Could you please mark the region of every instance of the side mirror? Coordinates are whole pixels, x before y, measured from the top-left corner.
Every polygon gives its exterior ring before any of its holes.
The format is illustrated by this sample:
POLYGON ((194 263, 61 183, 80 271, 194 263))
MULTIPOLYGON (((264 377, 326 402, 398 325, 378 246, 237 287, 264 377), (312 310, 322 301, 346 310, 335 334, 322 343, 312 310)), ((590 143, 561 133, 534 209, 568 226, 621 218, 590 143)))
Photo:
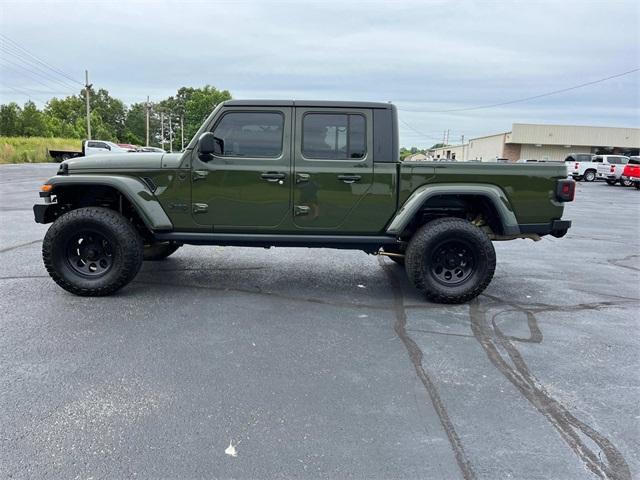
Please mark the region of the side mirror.
POLYGON ((111 149, 112 148, 108 145, 105 145, 105 148, 110 151, 111 149))
POLYGON ((202 161, 206 161, 210 160, 211 155, 222 155, 224 151, 224 142, 222 139, 215 137, 212 132, 205 132, 200 136, 198 144, 199 155, 202 161))

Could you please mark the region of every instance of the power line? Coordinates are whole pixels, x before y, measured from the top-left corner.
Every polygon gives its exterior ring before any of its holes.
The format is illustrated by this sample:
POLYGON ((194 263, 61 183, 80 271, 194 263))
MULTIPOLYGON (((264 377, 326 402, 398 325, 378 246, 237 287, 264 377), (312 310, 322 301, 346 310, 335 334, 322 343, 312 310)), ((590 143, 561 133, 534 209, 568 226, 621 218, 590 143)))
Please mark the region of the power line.
POLYGON ((36 101, 44 105, 47 103, 37 98, 25 91, 11 86, 6 85, 6 87, 20 94, 25 96, 31 101, 36 101))
POLYGON ((442 138, 429 135, 415 128, 402 119, 399 119, 401 123, 414 132, 422 137, 427 138, 434 140, 439 140, 442 138))
POLYGON ((33 54, 16 42, 5 35, 0 33, 0 38, 1 36, 5 43, 9 41, 9 46, 19 50, 47 68, 61 76, 77 84, 82 85, 82 83, 72 77, 61 70, 51 65, 33 54))
MULTIPOLYGON (((15 67, 11 67, 5 63, 4 67, 9 69, 15 72, 19 75, 24 75, 34 81, 47 88, 51 88, 53 86, 60 89, 60 85, 55 84, 48 84, 39 79, 40 78, 45 80, 49 82, 53 81, 49 78, 25 67, 19 64, 14 62, 7 58, 3 58, 2 61, 10 64, 15 67), (20 68, 23 70, 21 71, 15 68, 16 67, 20 68)), ((64 84, 61 85, 67 89, 62 93, 69 93, 70 89, 75 88, 64 84)))
MULTIPOLYGON (((53 76, 50 71, 46 70, 36 63, 31 61, 20 52, 16 50, 13 51, 7 48, 7 45, 0 44, 0 50, 5 54, 11 55, 13 58, 21 63, 16 65, 22 68, 30 71, 35 74, 45 78, 50 81, 53 81, 69 89, 75 89, 77 87, 66 80, 61 80, 60 78, 53 76)), ((10 61, 8 57, 4 57, 3 60, 10 61)))
POLYGON ((440 110, 414 110, 398 109, 402 111, 421 113, 444 113, 468 111, 491 108, 522 102, 544 97, 558 94, 596 84, 620 77, 637 72, 640 68, 636 68, 631 70, 620 73, 588 82, 561 89, 541 94, 503 102, 493 104, 481 105, 472 107, 440 110))

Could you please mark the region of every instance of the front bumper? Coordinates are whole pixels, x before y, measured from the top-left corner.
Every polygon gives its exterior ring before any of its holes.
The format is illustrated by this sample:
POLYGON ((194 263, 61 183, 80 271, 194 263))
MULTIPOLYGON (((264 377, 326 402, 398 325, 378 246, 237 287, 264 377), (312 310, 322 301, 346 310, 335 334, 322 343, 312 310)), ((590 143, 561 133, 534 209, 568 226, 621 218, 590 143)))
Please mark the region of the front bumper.
POLYGON ((48 203, 46 204, 35 204, 33 207, 34 214, 34 218, 36 223, 46 224, 55 221, 58 216, 60 216, 61 212, 58 203, 48 203))

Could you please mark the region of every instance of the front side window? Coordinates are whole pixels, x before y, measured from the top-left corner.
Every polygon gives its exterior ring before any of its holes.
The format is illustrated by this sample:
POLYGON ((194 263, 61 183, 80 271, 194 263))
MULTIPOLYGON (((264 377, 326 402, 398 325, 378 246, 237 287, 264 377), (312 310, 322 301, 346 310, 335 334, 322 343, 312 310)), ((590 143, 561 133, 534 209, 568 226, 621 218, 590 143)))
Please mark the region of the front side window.
POLYGON ((224 115, 213 131, 221 150, 219 156, 229 157, 276 158, 282 154, 284 123, 284 116, 278 112, 231 112, 224 115))
POLYGON ((305 115, 303 119, 302 136, 302 153, 306 158, 315 159, 345 160, 350 159, 363 159, 366 153, 366 124, 364 116, 357 114, 331 114, 311 113, 305 115))

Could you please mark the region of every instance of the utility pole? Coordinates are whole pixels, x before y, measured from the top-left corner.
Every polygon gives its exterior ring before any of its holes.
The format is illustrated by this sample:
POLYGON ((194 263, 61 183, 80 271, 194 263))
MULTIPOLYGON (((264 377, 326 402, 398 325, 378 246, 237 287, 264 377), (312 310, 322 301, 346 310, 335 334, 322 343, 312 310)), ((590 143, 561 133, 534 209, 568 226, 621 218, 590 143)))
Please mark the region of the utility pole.
POLYGON ((89 89, 93 86, 89 83, 88 70, 85 70, 85 89, 86 111, 87 133, 87 138, 89 141, 92 137, 91 135, 90 114, 90 96, 89 89))
POLYGON ((164 112, 161 112, 161 147, 164 151, 164 112))
POLYGON ((443 133, 443 139, 442 143, 444 147, 446 144, 446 129, 443 133))
POLYGON ((171 119, 171 112, 169 115, 169 137, 170 145, 169 150, 170 148, 170 153, 173 153, 173 133, 171 119))
POLYGON ((447 129, 446 134, 446 145, 449 145, 450 129, 447 129))
POLYGON ((465 137, 463 133, 461 136, 461 145, 465 144, 464 143, 464 139, 465 137))
POLYGON ((145 105, 146 109, 146 145, 148 148, 149 144, 149 111, 150 109, 149 96, 147 96, 147 101, 145 105))
POLYGON ((184 120, 183 115, 181 115, 180 120, 181 138, 181 151, 184 150, 184 120))

